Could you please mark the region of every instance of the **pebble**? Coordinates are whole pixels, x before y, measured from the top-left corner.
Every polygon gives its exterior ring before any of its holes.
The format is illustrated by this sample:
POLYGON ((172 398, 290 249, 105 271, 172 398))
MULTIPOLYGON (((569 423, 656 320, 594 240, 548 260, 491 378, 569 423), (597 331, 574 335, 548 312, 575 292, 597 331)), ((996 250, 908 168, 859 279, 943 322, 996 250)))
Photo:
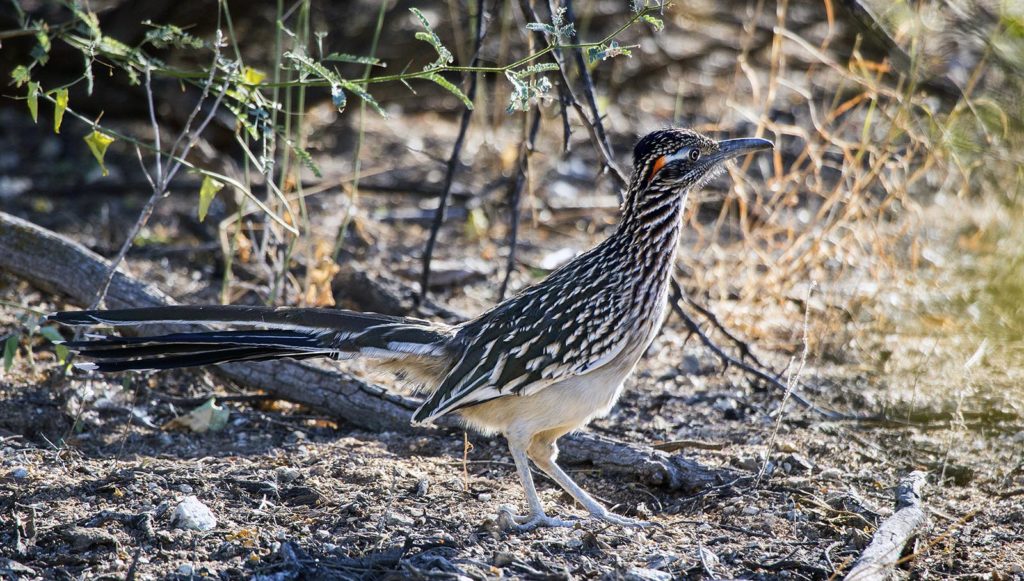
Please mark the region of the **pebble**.
POLYGON ((624 578, 629 581, 669 581, 672 579, 672 575, 667 572, 648 568, 632 567, 626 574, 624 578))
POLYGON ((294 468, 286 466, 281 466, 275 469, 275 473, 278 481, 286 483, 293 482, 301 476, 301 472, 294 468))
POLYGON ((783 468, 786 473, 801 473, 809 471, 813 468, 813 463, 801 454, 795 453, 790 453, 783 461, 783 468))
POLYGON ((742 509, 742 514, 746 516, 752 516, 756 515, 760 513, 760 509, 754 506, 747 506, 742 509))
POLYGON ((839 469, 833 468, 827 468, 829 469, 822 470, 820 474, 821 479, 827 480, 840 481, 843 479, 843 473, 839 469))
POLYGON ((482 502, 487 502, 491 500, 492 498, 492 494, 488 493, 480 493, 478 496, 478 500, 482 502))
POLYGON ((409 517, 405 515, 398 513, 388 513, 387 520, 388 524, 395 526, 401 526, 410 527, 414 525, 415 521, 409 517))
POLYGON ((193 488, 190 485, 186 484, 181 484, 177 486, 177 490, 181 492, 186 494, 190 494, 193 492, 193 488))
POLYGON ((189 576, 193 575, 194 571, 193 567, 189 564, 183 564, 178 568, 177 572, 181 575, 189 576))
POLYGON ((18 466, 9 471, 9 476, 14 479, 26 479, 29 475, 28 469, 22 466, 18 466))
POLYGON ((213 529, 217 526, 217 521, 211 510, 194 496, 187 496, 177 505, 171 518, 171 523, 178 528, 189 530, 208 531, 213 529))
POLYGON ((92 547, 104 545, 113 546, 117 546, 117 540, 112 534, 101 528, 85 527, 73 527, 63 532, 64 536, 71 544, 73 549, 77 551, 82 551, 92 547))
POLYGON ((749 471, 753 472, 757 472, 760 468, 760 462, 757 458, 753 457, 746 457, 739 459, 736 463, 737 467, 749 471))

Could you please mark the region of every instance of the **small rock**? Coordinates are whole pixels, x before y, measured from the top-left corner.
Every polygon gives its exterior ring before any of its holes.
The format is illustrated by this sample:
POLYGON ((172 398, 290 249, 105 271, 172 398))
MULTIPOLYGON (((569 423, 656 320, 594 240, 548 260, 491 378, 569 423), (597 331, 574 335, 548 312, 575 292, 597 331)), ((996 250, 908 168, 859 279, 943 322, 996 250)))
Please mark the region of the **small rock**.
POLYGON ((388 514, 386 521, 389 524, 395 526, 411 527, 415 524, 414 520, 407 516, 399 513, 392 513, 394 512, 388 514))
POLYGON ((189 485, 184 483, 179 485, 178 484, 177 490, 181 492, 186 494, 190 494, 193 492, 193 488, 189 485))
POLYGON ((783 461, 783 468, 786 473, 801 473, 809 471, 813 468, 813 464, 805 457, 797 453, 791 453, 783 461), (786 467, 788 465, 788 470, 786 467))
POLYGON ((426 496, 429 490, 429 480, 426 478, 418 478, 415 489, 413 492, 413 496, 418 497, 422 497, 426 496))
POLYGON ((740 468, 751 472, 755 472, 759 471, 760 467, 760 462, 757 458, 753 457, 746 457, 736 460, 736 466, 740 468))
POLYGON ((286 483, 293 482, 301 476, 301 472, 294 468, 286 466, 281 466, 275 469, 275 473, 278 481, 286 483))
POLYGON ((480 493, 478 496, 478 500, 482 502, 487 502, 491 500, 492 498, 492 494, 488 493, 480 493))
POLYGON ((13 574, 13 578, 17 579, 20 576, 32 577, 36 576, 36 571, 30 567, 11 559, 0 558, 0 570, 2 570, 13 574))
POLYGON ((189 530, 208 531, 216 527, 217 521, 211 510, 194 496, 187 496, 179 503, 171 517, 171 523, 178 528, 189 530))
POLYGON ((88 549, 92 547, 105 545, 110 546, 117 546, 117 539, 110 533, 103 529, 87 527, 73 527, 64 531, 64 536, 71 544, 73 549, 80 551, 88 549))
POLYGON ((633 567, 626 572, 624 579, 631 581, 669 581, 673 578, 670 573, 654 569, 637 567, 633 567))
POLYGON ((746 516, 752 516, 756 515, 760 513, 760 509, 756 507, 752 506, 747 506, 742 509, 742 514, 746 516))
POLYGON ((29 475, 28 469, 22 466, 18 466, 9 471, 9 477, 15 479, 26 479, 29 475))
POLYGON ((841 481, 843 478, 843 473, 841 470, 834 468, 829 468, 824 470, 820 473, 820 477, 825 480, 841 481))
POLYGON ((577 255, 578 253, 575 249, 569 248, 563 248, 545 255, 540 262, 539 267, 544 270, 554 270, 566 263, 577 255))
POLYGON ((516 558, 514 554, 506 551, 499 551, 494 554, 492 561, 493 567, 501 568, 505 567, 515 562, 516 558))
POLYGON ((189 576, 193 575, 195 569, 189 564, 184 564, 179 567, 177 571, 180 575, 189 576))

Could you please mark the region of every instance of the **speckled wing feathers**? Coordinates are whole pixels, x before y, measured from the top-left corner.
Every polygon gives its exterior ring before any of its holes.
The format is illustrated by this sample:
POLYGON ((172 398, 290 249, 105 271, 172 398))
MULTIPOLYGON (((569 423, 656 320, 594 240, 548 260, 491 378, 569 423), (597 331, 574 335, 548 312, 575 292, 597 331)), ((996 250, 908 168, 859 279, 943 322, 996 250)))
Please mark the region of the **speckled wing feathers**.
MULTIPOLYGON (((416 421, 425 421, 458 408, 509 395, 527 395, 568 377, 585 373, 609 362, 628 344, 628 335, 621 332, 629 314, 630 300, 622 269, 613 267, 604 259, 582 260, 578 258, 542 282, 464 325, 457 331, 453 350, 461 353, 447 376, 416 414, 416 421)), ((608 247, 615 241, 607 241, 586 254, 611 254, 608 247)))

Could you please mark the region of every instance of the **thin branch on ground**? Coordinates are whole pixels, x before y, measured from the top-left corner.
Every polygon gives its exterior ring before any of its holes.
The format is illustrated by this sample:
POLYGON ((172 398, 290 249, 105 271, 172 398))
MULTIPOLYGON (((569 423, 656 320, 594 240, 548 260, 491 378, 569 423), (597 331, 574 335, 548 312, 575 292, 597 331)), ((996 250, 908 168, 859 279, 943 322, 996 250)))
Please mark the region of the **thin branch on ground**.
MULTIPOLYGON (((729 354, 713 341, 701 328, 699 324, 690 317, 682 307, 680 303, 684 300, 682 290, 674 279, 672 285, 671 307, 684 323, 691 334, 696 335, 706 347, 710 349, 723 363, 726 367, 733 366, 765 382, 784 393, 787 391, 787 385, 780 380, 780 376, 768 367, 753 366, 729 354)), ((837 420, 858 419, 853 416, 832 410, 825 409, 809 401, 794 390, 790 397, 801 405, 830 420, 837 420)))
POLYGON ((926 481, 927 473, 915 470, 902 479, 896 489, 896 511, 879 526, 874 535, 871 542, 846 576, 844 580, 871 581, 888 579, 898 564, 905 561, 900 558, 906 544, 927 521, 927 515, 922 502, 922 492, 926 481))
MULTIPOLYGON (((742 359, 748 359, 760 368, 768 368, 753 352, 749 344, 745 341, 739 338, 719 321, 716 315, 707 308, 700 304, 684 293, 681 293, 683 300, 709 321, 712 327, 725 336, 739 351, 742 359)), ((678 281, 673 279, 674 285, 679 285, 678 281)))

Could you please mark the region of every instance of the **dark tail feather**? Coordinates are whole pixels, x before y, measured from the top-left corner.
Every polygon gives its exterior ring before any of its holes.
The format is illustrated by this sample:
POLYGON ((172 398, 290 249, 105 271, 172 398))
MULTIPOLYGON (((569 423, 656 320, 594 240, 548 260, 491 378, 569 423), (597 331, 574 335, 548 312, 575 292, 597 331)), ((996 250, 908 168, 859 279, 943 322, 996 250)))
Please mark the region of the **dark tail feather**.
POLYGON ((198 366, 232 361, 327 356, 337 358, 368 357, 391 362, 408 362, 413 368, 424 365, 430 369, 441 368, 450 355, 447 349, 453 331, 451 327, 415 319, 329 309, 216 306, 179 306, 103 311, 77 311, 54 313, 47 319, 69 325, 97 325, 130 326, 153 324, 219 324, 266 328, 260 329, 190 332, 138 337, 107 337, 66 343, 67 347, 94 361, 76 364, 80 369, 106 371, 157 369, 198 366))
POLYGON ((85 370, 94 370, 104 372, 114 372, 132 370, 157 370, 199 366, 240 361, 257 361, 282 358, 302 359, 323 356, 327 352, 304 352, 258 348, 222 348, 214 350, 184 354, 145 357, 134 359, 98 359, 93 361, 76 363, 74 367, 85 370))
POLYGON ((332 351, 319 336, 300 332, 275 330, 223 331, 172 334, 146 337, 110 337, 101 339, 67 342, 65 346, 94 361, 75 364, 80 369, 105 371, 150 370, 197 366, 243 360, 261 360, 288 357, 297 358, 330 355, 332 351))

